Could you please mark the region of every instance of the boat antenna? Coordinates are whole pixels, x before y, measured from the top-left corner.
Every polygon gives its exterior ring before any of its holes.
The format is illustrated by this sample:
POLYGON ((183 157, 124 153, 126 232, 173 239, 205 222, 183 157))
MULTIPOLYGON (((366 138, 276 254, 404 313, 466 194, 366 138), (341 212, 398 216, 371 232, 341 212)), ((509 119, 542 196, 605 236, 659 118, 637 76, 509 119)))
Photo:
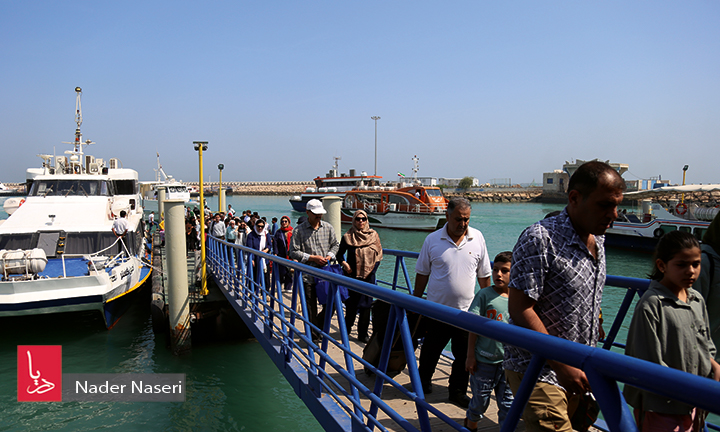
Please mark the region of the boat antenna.
POLYGON ((339 176, 339 170, 338 172, 339 165, 338 163, 341 159, 342 158, 338 156, 334 156, 333 159, 334 159, 334 163, 333 168, 334 166, 334 172, 335 176, 339 176))
POLYGON ((75 141, 71 143, 67 142, 62 142, 65 144, 70 144, 74 145, 74 149, 71 151, 65 151, 65 154, 70 154, 70 165, 75 173, 82 173, 86 170, 82 162, 83 150, 82 146, 85 145, 95 144, 89 140, 82 142, 82 135, 80 127, 82 123, 82 114, 81 101, 82 89, 76 86, 75 90, 77 94, 76 99, 76 104, 75 121, 77 125, 75 136, 75 141))
POLYGON ((417 173, 419 170, 419 159, 416 154, 411 160, 413 161, 414 165, 412 169, 413 173, 413 182, 416 183, 418 182, 417 177, 417 173))
POLYGON ((158 168, 154 171, 156 171, 156 179, 159 183, 160 179, 160 175, 161 173, 164 178, 165 183, 166 182, 173 181, 173 180, 172 176, 168 176, 164 171, 160 162, 160 159, 159 152, 156 151, 157 158, 157 162, 158 168))

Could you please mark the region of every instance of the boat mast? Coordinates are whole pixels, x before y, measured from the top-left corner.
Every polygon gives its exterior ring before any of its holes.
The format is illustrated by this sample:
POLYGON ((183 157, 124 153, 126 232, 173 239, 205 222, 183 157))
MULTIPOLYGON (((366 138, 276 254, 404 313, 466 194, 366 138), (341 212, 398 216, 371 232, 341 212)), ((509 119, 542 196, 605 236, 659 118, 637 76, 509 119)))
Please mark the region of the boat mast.
POLYGON ((413 178, 412 176, 413 183, 419 183, 417 177, 417 173, 419 170, 419 159, 416 154, 411 160, 413 161, 414 165, 412 169, 413 173, 413 178))
POLYGON ((338 172, 339 167, 339 163, 338 163, 341 159, 341 157, 335 156, 334 158, 333 156, 334 162, 334 166, 333 164, 334 170, 333 177, 339 177, 339 170, 338 172))
POLYGON ((63 152, 70 155, 70 162, 69 164, 75 174, 85 173, 85 169, 82 158, 83 154, 83 145, 89 145, 94 143, 88 139, 85 143, 82 140, 82 135, 81 130, 82 118, 81 99, 82 89, 76 86, 75 90, 77 94, 76 99, 76 104, 75 121, 77 125, 75 136, 75 141, 71 143, 67 142, 62 143, 74 145, 74 149, 63 152))

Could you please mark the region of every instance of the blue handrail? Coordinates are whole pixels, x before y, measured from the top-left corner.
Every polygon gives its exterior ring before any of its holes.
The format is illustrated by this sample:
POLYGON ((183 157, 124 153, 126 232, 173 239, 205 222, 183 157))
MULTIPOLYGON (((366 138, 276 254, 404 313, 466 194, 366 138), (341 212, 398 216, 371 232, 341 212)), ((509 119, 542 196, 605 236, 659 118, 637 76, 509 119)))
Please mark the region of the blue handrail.
MULTIPOLYGON (((380 282, 389 285, 389 289, 342 276, 209 237, 207 266, 223 292, 304 402, 327 430, 387 430, 377 417, 379 410, 405 430, 418 430, 411 421, 416 421, 422 431, 430 431, 429 412, 456 430, 466 430, 425 400, 419 377, 407 312, 417 313, 531 352, 533 357, 503 428, 503 432, 514 430, 545 360, 552 359, 582 369, 586 374, 610 431, 637 431, 636 424, 617 383, 625 383, 720 414, 720 383, 704 378, 599 348, 590 347, 489 319, 411 296, 412 287, 404 259, 418 257, 416 252, 384 250, 384 256, 395 256, 393 282, 380 282), (371 365, 351 350, 338 285, 392 304, 378 367, 371 365), (329 300, 322 329, 307 322, 307 306, 303 284, 303 273, 330 281, 329 300), (294 269, 295 275, 290 305, 285 304, 275 276, 267 287, 261 273, 254 270, 254 257, 259 257, 259 265, 268 262, 294 269), (386 373, 396 326, 405 351, 412 391, 407 390, 386 373), (418 419, 405 419, 382 400, 383 384, 390 384, 415 404, 418 419), (356 378, 354 361, 376 374, 375 386, 371 390, 356 378), (343 352, 344 365, 337 363, 327 353, 330 346, 343 352), (337 315, 340 339, 336 340, 329 334, 333 315, 337 315), (312 341, 312 330, 321 332, 322 339, 319 345, 312 341), (369 401, 369 409, 362 405, 361 394, 369 401), (406 285, 397 285, 400 270, 406 285)), ((628 288, 628 292, 607 336, 604 349, 611 346, 635 294, 644 292, 650 281, 609 275, 605 285, 628 288)))

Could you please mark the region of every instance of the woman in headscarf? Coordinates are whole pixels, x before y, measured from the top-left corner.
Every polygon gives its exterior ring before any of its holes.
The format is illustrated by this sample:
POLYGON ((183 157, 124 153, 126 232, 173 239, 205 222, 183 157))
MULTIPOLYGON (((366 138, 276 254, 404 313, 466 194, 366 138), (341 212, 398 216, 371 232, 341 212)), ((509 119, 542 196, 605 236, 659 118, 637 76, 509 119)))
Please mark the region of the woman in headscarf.
MULTIPOLYGON (((247 242, 246 246, 269 254, 272 249, 272 239, 265 231, 265 223, 262 219, 258 219, 254 224, 253 231, 248 234, 246 242, 247 242)), ((265 266, 261 265, 261 257, 255 256, 253 260, 253 266, 255 269, 255 282, 260 284, 260 275, 264 275, 266 288, 270 289, 270 283, 268 267, 269 263, 265 261, 265 266)))
MULTIPOLYGON (((280 228, 275 231, 273 246, 275 255, 283 258, 290 259, 288 251, 293 231, 290 218, 287 216, 282 216, 280 223, 280 228)), ((281 265, 277 265, 277 276, 282 288, 282 290, 287 291, 291 290, 293 281, 293 272, 289 269, 281 265)))
MULTIPOLYGON (((700 275, 692 287, 704 297, 710 322, 711 337, 717 348, 720 343, 720 277, 718 274, 720 271, 720 211, 714 218, 703 237, 701 246, 702 258, 700 275)), ((715 361, 720 360, 720 355, 716 350, 715 361)))
MULTIPOLYGON (((370 228, 367 213, 361 209, 353 214, 352 226, 342 237, 338 253, 338 260, 346 275, 366 282, 374 284, 376 280, 376 272, 382 258, 382 248, 378 233, 370 228)), ((349 299, 345 302, 346 308, 345 322, 349 334, 354 323, 356 314, 360 313, 357 330, 358 340, 365 343, 369 340, 368 330, 370 319, 370 307, 373 299, 349 289, 349 299)))

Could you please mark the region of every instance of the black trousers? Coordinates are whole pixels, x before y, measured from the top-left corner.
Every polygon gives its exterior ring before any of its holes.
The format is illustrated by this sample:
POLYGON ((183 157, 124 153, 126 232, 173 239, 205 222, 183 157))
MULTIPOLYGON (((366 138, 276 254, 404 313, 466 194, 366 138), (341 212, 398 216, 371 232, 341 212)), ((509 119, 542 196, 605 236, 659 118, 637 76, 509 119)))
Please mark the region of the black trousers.
POLYGON ((465 361, 467 353, 468 332, 453 326, 432 319, 427 317, 423 317, 423 324, 427 330, 421 350, 418 370, 421 382, 425 385, 430 383, 441 354, 448 342, 452 341, 451 350, 455 358, 452 364, 451 374, 448 381, 448 389, 450 394, 466 394, 470 374, 465 369, 465 361))
POLYGON ((355 291, 349 290, 349 296, 345 303, 346 308, 345 313, 345 321, 347 330, 349 335, 355 321, 355 318, 359 311, 359 318, 357 330, 358 338, 363 338, 368 336, 368 331, 370 320, 370 307, 362 307, 360 303, 367 303, 367 297, 355 291))

